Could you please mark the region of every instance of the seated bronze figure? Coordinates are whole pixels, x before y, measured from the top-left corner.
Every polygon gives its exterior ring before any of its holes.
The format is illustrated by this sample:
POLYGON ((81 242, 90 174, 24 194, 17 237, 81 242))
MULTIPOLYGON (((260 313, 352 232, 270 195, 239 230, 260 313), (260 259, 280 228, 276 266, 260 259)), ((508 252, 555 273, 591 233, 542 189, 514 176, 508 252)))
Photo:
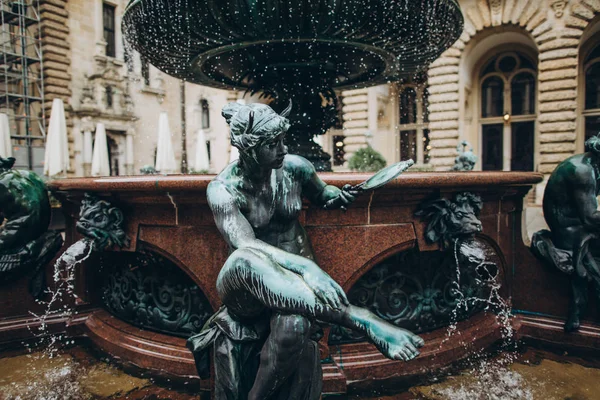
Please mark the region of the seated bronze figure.
POLYGON ((44 267, 48 264, 64 243, 59 232, 48 230, 51 216, 51 208, 47 189, 41 178, 31 171, 13 169, 15 159, 11 157, 6 159, 0 157, 0 283, 10 282, 22 275, 34 270, 30 283, 30 293, 37 298, 41 297, 46 287, 44 267))
POLYGON ((206 348, 214 346, 215 399, 320 399, 322 380, 318 348, 310 338, 318 323, 336 324, 359 331, 368 337, 383 354, 391 359, 408 361, 419 354, 418 348, 425 344, 421 338, 381 319, 369 311, 349 304, 343 289, 317 265, 309 238, 298 220, 304 195, 314 204, 329 209, 344 208, 351 204, 360 190, 347 186, 341 189, 326 184, 318 177, 312 164, 302 157, 287 154, 284 138, 290 124, 286 118, 291 106, 280 115, 264 104, 245 105, 230 103, 221 111, 231 128, 231 144, 239 149, 240 158, 224 169, 208 186, 207 197, 218 228, 230 247, 231 253, 217 279, 217 290, 224 305, 206 324, 201 333, 189 339, 188 345, 194 353, 201 376, 206 372, 201 364, 206 361, 206 348))
POLYGON ((585 144, 586 153, 575 155, 560 163, 549 178, 544 194, 543 205, 544 217, 550 229, 537 232, 532 237, 532 251, 548 263, 571 276, 572 297, 567 320, 565 324, 565 331, 577 331, 580 326, 580 319, 587 306, 588 281, 594 282, 596 293, 600 294, 600 265, 595 256, 600 229, 600 213, 598 209, 597 197, 600 191, 600 135, 587 140, 585 144))

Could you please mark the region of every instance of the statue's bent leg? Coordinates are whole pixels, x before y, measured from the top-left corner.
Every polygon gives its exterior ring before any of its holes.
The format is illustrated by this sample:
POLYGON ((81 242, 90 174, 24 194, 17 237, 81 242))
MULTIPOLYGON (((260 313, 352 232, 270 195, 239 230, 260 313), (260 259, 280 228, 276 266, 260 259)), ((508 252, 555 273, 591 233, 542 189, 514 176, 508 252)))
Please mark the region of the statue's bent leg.
POLYGON ((394 326, 378 317, 368 310, 351 305, 335 309, 324 305, 307 285, 300 275, 283 268, 267 255, 257 250, 249 249, 237 249, 228 259, 220 273, 217 282, 217 289, 220 297, 230 310, 241 317, 250 317, 257 314, 262 306, 284 314, 299 314, 311 319, 316 319, 350 328, 366 334, 382 353, 389 358, 407 360, 414 358, 419 354, 417 348, 425 344, 421 338, 401 328, 394 326))
POLYGON ((564 328, 566 332, 578 331, 580 325, 580 319, 587 307, 588 299, 588 281, 586 277, 579 276, 575 270, 571 278, 572 295, 569 309, 569 313, 567 321, 564 328))
MULTIPOLYGON (((291 315, 276 313, 271 317, 270 328, 270 333, 261 350, 260 365, 254 385, 248 396, 248 400, 265 400, 270 398, 283 386, 289 384, 289 378, 298 372, 299 362, 304 356, 304 350, 309 351, 312 347, 308 346, 310 331, 310 323, 306 317, 295 314, 291 315)), ((317 382, 305 382, 305 384, 317 384, 317 382)), ((320 366, 318 358, 315 363, 320 366)), ((316 366, 310 365, 311 370, 316 366)), ((320 392, 316 397, 319 398, 320 392)))
POLYGON ((238 249, 229 256, 219 275, 217 281, 217 291, 221 299, 228 309, 238 316, 246 318, 256 315, 266 308, 290 314, 300 314, 314 319, 316 308, 325 308, 318 300, 314 293, 306 284, 301 276, 282 267, 264 253, 253 249, 238 249))

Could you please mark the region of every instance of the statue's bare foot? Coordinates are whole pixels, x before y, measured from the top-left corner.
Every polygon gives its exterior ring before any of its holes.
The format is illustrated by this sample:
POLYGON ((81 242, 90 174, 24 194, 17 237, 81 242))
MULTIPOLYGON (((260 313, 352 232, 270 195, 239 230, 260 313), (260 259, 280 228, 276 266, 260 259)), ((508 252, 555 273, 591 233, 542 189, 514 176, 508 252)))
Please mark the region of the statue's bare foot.
POLYGON ((391 359, 408 361, 416 357, 421 353, 417 350, 425 344, 424 340, 420 337, 406 330, 390 324, 382 320, 371 321, 368 330, 368 335, 372 341, 383 355, 391 359))
POLYGON ((566 333, 578 331, 580 327, 580 320, 579 316, 577 312, 570 312, 569 316, 565 324, 564 329, 566 333))

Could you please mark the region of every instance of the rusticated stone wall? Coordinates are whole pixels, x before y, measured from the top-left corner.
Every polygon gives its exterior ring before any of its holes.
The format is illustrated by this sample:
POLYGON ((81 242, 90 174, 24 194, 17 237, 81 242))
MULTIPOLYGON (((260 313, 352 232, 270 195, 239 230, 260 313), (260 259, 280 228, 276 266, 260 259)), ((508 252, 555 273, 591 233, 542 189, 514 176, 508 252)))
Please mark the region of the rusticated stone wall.
POLYGON ((600 0, 566 1, 490 0, 477 0, 472 2, 461 1, 465 22, 464 32, 458 41, 438 59, 432 63, 428 73, 430 112, 431 162, 437 170, 446 170, 453 165, 457 144, 464 134, 460 129, 460 96, 461 78, 459 69, 465 48, 485 30, 501 30, 504 25, 519 29, 534 41, 538 51, 538 128, 537 133, 538 149, 536 169, 545 174, 551 173, 558 163, 577 151, 577 136, 585 133, 577 131, 577 117, 579 50, 582 35, 589 23, 600 11, 600 0))
POLYGON ((345 138, 344 142, 345 158, 346 162, 357 150, 367 146, 367 138, 366 133, 370 130, 369 121, 369 115, 370 109, 377 109, 374 105, 369 105, 369 88, 350 90, 342 92, 343 100, 343 126, 345 138))
POLYGON ((40 0, 41 26, 45 101, 44 106, 47 118, 49 118, 53 99, 58 98, 62 99, 68 109, 70 102, 71 90, 70 85, 71 77, 70 73, 71 55, 71 48, 69 38, 69 29, 68 22, 69 14, 67 10, 67 6, 68 0, 40 0))

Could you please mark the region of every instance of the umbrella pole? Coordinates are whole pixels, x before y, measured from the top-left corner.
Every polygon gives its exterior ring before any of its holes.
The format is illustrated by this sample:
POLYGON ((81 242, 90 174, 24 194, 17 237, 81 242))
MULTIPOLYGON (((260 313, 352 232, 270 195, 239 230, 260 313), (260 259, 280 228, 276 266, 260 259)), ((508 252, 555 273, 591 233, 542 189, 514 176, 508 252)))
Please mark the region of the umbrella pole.
POLYGON ((182 148, 181 169, 181 173, 186 174, 188 171, 187 157, 186 128, 186 101, 185 96, 186 92, 185 87, 185 81, 181 79, 180 84, 180 96, 181 118, 181 144, 182 148))

